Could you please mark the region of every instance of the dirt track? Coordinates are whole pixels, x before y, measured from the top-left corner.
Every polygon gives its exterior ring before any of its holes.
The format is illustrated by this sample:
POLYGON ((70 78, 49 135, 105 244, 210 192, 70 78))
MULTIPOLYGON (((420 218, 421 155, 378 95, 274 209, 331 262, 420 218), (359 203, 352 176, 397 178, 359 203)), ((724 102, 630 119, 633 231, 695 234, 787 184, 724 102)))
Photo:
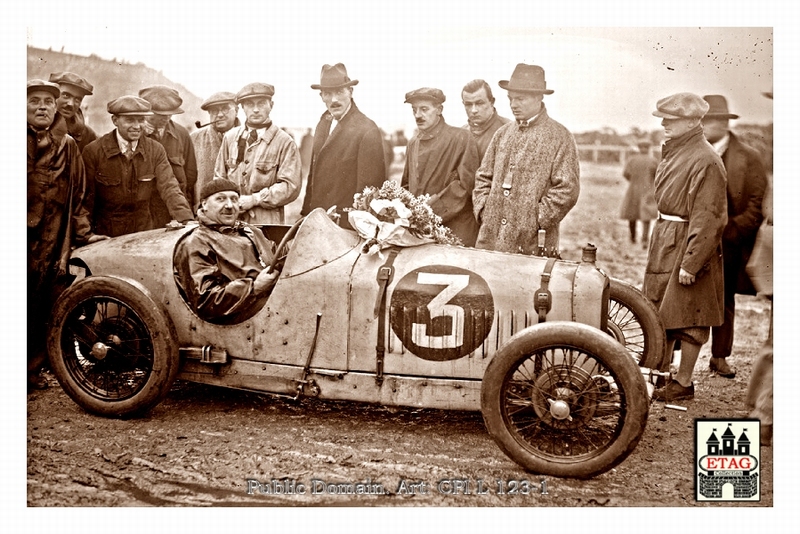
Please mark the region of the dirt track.
MULTIPOLYGON (((131 420, 104 419, 86 414, 56 386, 27 396, 27 506, 417 506, 704 506, 694 501, 694 418, 746 417, 743 398, 753 359, 767 335, 768 308, 765 302, 752 296, 739 298, 734 364, 739 372, 733 381, 709 374, 707 346, 696 366, 696 400, 676 403, 688 407, 688 412, 672 411, 654 403, 645 434, 635 452, 616 469, 588 481, 548 478, 527 474, 505 456, 486 433, 480 413, 395 409, 359 404, 306 400, 296 404, 282 399, 179 382, 164 401, 143 418, 131 420), (330 484, 363 482, 370 491, 380 485, 387 494, 342 495, 313 491, 321 486, 314 479, 330 484), (459 486, 456 480, 466 480, 471 494, 447 494, 459 486), (511 486, 531 489, 527 495, 509 495, 511 486), (271 480, 282 480, 283 494, 277 494, 271 480), (479 479, 486 493, 477 495, 479 479), (299 484, 305 485, 306 494, 298 494, 299 484), (500 480, 507 493, 497 492, 500 480), (547 495, 541 492, 544 479, 547 495), (295 493, 288 493, 293 481, 295 493)), ((573 260, 588 240, 598 245, 598 263, 611 275, 640 285, 646 252, 628 244, 626 224, 614 218, 623 186, 615 168, 584 169, 580 202, 562 226, 564 257, 573 260)), ((762 448, 762 502, 735 506, 772 506, 772 448, 762 448)))

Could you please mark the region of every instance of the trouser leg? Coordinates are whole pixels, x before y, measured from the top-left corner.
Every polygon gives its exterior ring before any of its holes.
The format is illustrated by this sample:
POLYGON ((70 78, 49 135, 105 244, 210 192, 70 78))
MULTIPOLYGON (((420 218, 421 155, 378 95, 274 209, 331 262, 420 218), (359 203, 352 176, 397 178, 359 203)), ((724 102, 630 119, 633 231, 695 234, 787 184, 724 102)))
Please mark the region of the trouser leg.
POLYGON ((636 243, 636 225, 637 221, 635 220, 629 220, 629 225, 630 239, 632 243, 636 243))
POLYGON ((722 325, 716 327, 712 327, 712 337, 711 356, 717 358, 725 358, 731 355, 733 346, 734 336, 735 306, 735 289, 729 290, 726 284, 724 299, 724 321, 722 325))

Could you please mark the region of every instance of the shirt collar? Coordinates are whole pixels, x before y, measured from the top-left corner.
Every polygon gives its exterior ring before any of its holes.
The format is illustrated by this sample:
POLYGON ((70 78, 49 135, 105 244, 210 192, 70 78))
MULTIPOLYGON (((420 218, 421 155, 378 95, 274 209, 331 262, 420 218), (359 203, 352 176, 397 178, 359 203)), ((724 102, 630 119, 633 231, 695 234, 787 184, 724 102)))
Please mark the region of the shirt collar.
POLYGON ((352 108, 353 105, 351 100, 347 108, 343 114, 342 113, 342 118, 337 120, 333 115, 331 115, 334 126, 335 127, 339 122, 345 118, 352 108))
POLYGON ((729 144, 730 138, 730 133, 725 133, 727 134, 712 145, 718 155, 723 156, 727 149, 729 144))
POLYGON ((124 139, 120 134, 118 130, 115 131, 121 154, 125 154, 129 145, 132 152, 135 152, 138 145, 138 140, 130 142, 124 139))

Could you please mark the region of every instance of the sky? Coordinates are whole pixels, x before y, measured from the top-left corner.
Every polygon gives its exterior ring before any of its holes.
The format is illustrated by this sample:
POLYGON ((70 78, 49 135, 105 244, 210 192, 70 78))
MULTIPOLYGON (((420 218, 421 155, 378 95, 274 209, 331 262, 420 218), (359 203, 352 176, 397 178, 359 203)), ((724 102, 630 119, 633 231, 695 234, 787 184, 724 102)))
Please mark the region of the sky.
POLYGON ((679 91, 726 94, 730 108, 747 122, 771 123, 773 105, 760 94, 773 88, 773 21, 763 15, 728 17, 703 15, 684 8, 698 3, 678 0, 665 4, 561 1, 559 10, 543 8, 540 2, 483 1, 386 3, 382 2, 297 0, 285 3, 237 1, 226 9, 206 3, 139 1, 131 12, 120 17, 118 3, 77 0, 68 4, 75 14, 70 25, 63 18, 65 4, 41 0, 36 5, 52 3, 59 16, 43 16, 39 9, 24 17, 26 45, 146 64, 203 98, 223 89, 234 92, 249 82, 262 81, 276 86, 272 118, 278 125, 290 127, 314 126, 325 107, 310 84, 318 83, 321 65, 344 62, 351 78, 360 80, 353 94, 360 109, 386 130, 414 128, 410 105, 403 103, 405 92, 424 86, 439 87, 447 97, 443 112, 448 123, 460 125, 466 121, 459 94, 464 84, 475 78, 485 78, 494 89, 500 115, 510 116, 506 94, 496 83, 509 78, 517 63, 535 63, 545 68, 547 84, 555 93, 544 98, 550 115, 574 132, 610 127, 623 133, 633 126, 648 130, 660 127, 651 113, 658 99, 679 91), (681 16, 661 16, 672 5, 681 16))

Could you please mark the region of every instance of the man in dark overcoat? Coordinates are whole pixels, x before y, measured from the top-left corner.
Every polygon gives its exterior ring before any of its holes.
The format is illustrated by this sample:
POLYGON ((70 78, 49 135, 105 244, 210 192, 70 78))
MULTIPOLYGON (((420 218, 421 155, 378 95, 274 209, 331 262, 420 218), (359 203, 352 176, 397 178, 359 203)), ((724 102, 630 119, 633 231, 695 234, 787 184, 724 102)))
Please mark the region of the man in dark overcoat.
POLYGON ((709 110, 703 118, 704 135, 721 157, 725 166, 727 177, 727 207, 728 221, 723 233, 722 242, 724 268, 725 306, 724 321, 722 325, 712 328, 712 337, 710 369, 725 378, 735 378, 735 372, 725 358, 731 356, 734 338, 735 294, 756 295, 755 290, 745 270, 754 245, 757 232, 762 220, 762 203, 767 183, 766 174, 762 160, 756 151, 742 142, 729 128, 729 120, 739 116, 729 112, 727 101, 722 95, 707 95, 703 97, 709 104, 709 110))
POLYGON ((661 117, 667 140, 662 148, 662 159, 658 166, 655 181, 655 197, 659 215, 652 233, 642 292, 657 306, 667 334, 668 344, 667 354, 671 355, 675 340, 681 340, 681 359, 677 374, 666 386, 655 390, 653 398, 662 402, 694 398, 693 370, 701 348, 710 336, 710 327, 720 325, 724 317, 721 236, 727 220, 725 170, 722 161, 704 137, 700 122, 709 106, 700 96, 690 93, 679 93, 659 100, 654 116, 661 117))
MULTIPOLYGON (((327 64, 322 66, 320 83, 311 85, 312 89, 320 91, 320 96, 326 107, 314 132, 312 155, 301 215, 306 215, 319 206, 326 210, 336 205, 339 211, 353 206, 353 196, 368 186, 380 187, 387 178, 382 134, 377 125, 360 111, 353 99, 353 88, 359 81, 349 79, 345 66, 341 63, 332 66, 327 64)), ((339 226, 351 229, 347 217, 339 217, 339 226)))
POLYGON ((154 228, 150 207, 152 195, 159 195, 166 205, 173 220, 182 222, 194 219, 192 211, 177 182, 163 146, 144 135, 144 118, 151 113, 151 104, 144 99, 131 95, 125 95, 108 103, 107 109, 116 128, 88 145, 82 153, 86 173, 87 187, 86 203, 93 229, 97 233, 113 237, 154 228))
POLYGON ((58 296, 59 277, 66 274, 71 247, 102 239, 92 234, 84 202, 86 187, 84 168, 77 143, 69 136, 67 123, 56 110, 60 89, 57 84, 35 79, 27 81, 27 341, 29 389, 43 389, 48 383, 37 373, 45 359, 46 330, 53 304, 58 296))

